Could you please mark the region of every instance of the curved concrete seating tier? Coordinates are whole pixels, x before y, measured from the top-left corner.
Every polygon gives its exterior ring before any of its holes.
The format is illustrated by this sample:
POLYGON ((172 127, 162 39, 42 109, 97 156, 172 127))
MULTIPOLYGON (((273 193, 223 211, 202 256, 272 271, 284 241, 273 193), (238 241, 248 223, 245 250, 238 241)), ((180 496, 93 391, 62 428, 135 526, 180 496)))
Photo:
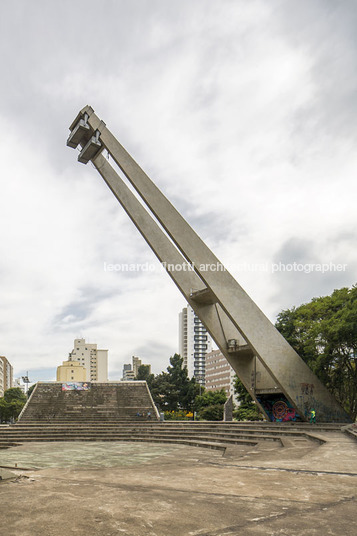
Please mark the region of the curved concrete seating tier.
POLYGON ((99 423, 95 421, 75 421, 71 419, 69 423, 59 422, 53 423, 47 422, 20 422, 0 430, 0 445, 13 444, 18 444, 26 442, 56 441, 133 441, 171 443, 181 443, 191 445, 225 450, 227 446, 242 445, 254 446, 268 443, 276 447, 282 447, 295 441, 321 444, 324 440, 319 436, 319 432, 341 432, 341 425, 326 425, 320 424, 308 426, 304 424, 293 426, 270 423, 210 422, 184 421, 176 422, 144 422, 139 419, 132 421, 108 421, 99 423))
POLYGON ((324 441, 318 436, 319 431, 332 432, 341 430, 342 424, 321 423, 312 425, 307 423, 226 422, 188 421, 176 421, 158 422, 159 415, 154 405, 146 382, 91 383, 89 390, 63 391, 61 382, 38 382, 16 425, 0 428, 0 448, 26 442, 53 441, 133 441, 171 443, 179 443, 225 450, 227 446, 244 445, 254 447, 259 444, 281 447, 293 444, 295 441, 320 443, 324 441))

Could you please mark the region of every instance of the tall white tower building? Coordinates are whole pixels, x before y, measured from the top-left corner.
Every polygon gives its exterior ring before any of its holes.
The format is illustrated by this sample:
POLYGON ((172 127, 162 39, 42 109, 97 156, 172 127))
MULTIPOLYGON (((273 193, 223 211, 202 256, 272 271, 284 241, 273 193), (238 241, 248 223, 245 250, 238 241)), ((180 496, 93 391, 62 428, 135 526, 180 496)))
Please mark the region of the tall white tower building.
POLYGON ((74 339, 74 349, 69 355, 72 360, 77 361, 86 369, 86 382, 94 381, 103 382, 108 382, 108 350, 97 349, 97 344, 87 343, 86 344, 85 339, 74 339))
POLYGON ((191 306, 187 305, 179 315, 179 353, 184 360, 183 364, 187 367, 189 377, 194 377, 199 384, 205 385, 205 359, 206 353, 211 351, 212 347, 212 341, 210 336, 203 324, 194 312, 191 306))

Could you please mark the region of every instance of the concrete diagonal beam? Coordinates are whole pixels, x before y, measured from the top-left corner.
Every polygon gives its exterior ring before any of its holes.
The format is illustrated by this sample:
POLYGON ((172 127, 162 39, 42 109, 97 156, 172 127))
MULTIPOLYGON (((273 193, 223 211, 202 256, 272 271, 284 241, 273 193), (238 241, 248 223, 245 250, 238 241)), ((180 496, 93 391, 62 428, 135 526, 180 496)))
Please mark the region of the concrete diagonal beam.
MULTIPOLYGON (((125 211, 159 260, 165 267, 167 272, 180 291, 199 317, 226 358, 241 379, 245 386, 251 393, 261 410, 265 415, 265 410, 259 403, 255 396, 254 388, 252 388, 252 375, 255 366, 253 354, 240 358, 229 353, 227 349, 227 343, 229 339, 241 340, 242 344, 246 344, 237 329, 218 304, 200 304, 191 298, 192 289, 205 288, 198 274, 193 271, 185 271, 169 269, 170 266, 181 266, 188 263, 169 239, 105 158, 100 153, 92 162, 95 167, 125 211)), ((276 385, 272 378, 270 384, 276 385)))
MULTIPOLYGON (((106 127, 104 122, 98 118, 91 107, 86 106, 78 115, 70 128, 73 132, 79 120, 84 118, 90 128, 90 137, 84 133, 81 144, 83 148, 79 158, 81 162, 96 159, 99 150, 106 149, 138 193, 143 201, 187 261, 193 265, 200 279, 234 326, 247 342, 252 351, 259 359, 269 374, 281 387, 284 394, 302 418, 306 418, 310 409, 314 407, 321 420, 340 422, 346 422, 351 420, 334 398, 272 324, 250 297, 227 271, 200 270, 201 266, 222 266, 222 264, 174 207, 106 127)), ((202 286, 192 287, 203 290, 202 286)))

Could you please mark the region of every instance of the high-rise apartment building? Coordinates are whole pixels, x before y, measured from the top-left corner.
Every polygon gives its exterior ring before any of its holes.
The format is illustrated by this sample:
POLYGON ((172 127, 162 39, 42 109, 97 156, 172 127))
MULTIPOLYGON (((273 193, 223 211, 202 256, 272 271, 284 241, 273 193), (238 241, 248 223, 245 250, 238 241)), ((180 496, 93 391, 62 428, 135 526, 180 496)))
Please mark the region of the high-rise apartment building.
POLYGON ((149 368, 149 375, 151 372, 151 365, 147 364, 143 364, 141 359, 140 358, 136 356, 132 356, 132 365, 128 364, 124 364, 123 371, 123 378, 121 378, 125 381, 133 380, 137 377, 139 369, 140 366, 143 365, 149 368))
POLYGON ((132 365, 130 364, 124 364, 123 369, 123 375, 122 380, 124 381, 128 381, 135 380, 135 375, 133 370, 132 369, 132 365))
POLYGON ((206 382, 205 386, 206 390, 217 391, 223 389, 226 391, 227 397, 233 395, 235 399, 234 386, 234 382, 235 372, 226 359, 220 350, 214 350, 206 354, 206 382))
POLYGON ((78 361, 86 370, 86 376, 85 381, 89 382, 93 381, 104 382, 108 382, 108 350, 97 349, 97 344, 90 343, 86 343, 85 339, 75 339, 74 344, 74 348, 69 355, 69 360, 78 361))
POLYGON ((5 391, 13 386, 13 368, 12 366, 5 356, 0 356, 0 397, 4 396, 5 391))
POLYGON ((4 395, 4 364, 1 358, 0 361, 0 397, 3 397, 4 395))
POLYGON ((190 305, 186 306, 179 315, 179 353, 184 360, 183 364, 187 367, 189 377, 194 377, 199 384, 205 385, 205 361, 206 353, 211 351, 212 343, 210 335, 190 305))
POLYGON ((138 373, 139 368, 142 364, 142 360, 138 357, 136 356, 132 356, 132 368, 134 375, 134 377, 136 377, 138 373))

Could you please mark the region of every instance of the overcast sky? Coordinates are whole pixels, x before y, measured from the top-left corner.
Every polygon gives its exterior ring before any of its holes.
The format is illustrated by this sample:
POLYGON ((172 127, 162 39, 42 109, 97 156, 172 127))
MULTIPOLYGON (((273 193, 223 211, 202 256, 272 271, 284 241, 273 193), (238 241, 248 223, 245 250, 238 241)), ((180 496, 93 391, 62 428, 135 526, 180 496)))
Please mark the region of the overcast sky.
POLYGON ((78 164, 76 151, 66 147, 69 126, 81 108, 89 103, 107 126, 173 203, 273 322, 281 310, 356 283, 357 65, 357 3, 353 0, 128 0, 60 0, 19 0, 12 2, 1 0, 0 37, 1 44, 0 245, 0 354, 8 357, 18 376, 28 370, 31 380, 55 380, 55 370, 72 350, 74 338, 81 337, 109 350, 110 380, 120 379, 123 364, 138 354, 157 373, 168 366, 168 358, 178 349, 178 313, 186 303, 92 165, 78 164), (129 273, 104 271, 105 264, 147 263, 156 265, 154 271, 129 273), (343 271, 281 271, 293 264, 345 264, 343 271))

